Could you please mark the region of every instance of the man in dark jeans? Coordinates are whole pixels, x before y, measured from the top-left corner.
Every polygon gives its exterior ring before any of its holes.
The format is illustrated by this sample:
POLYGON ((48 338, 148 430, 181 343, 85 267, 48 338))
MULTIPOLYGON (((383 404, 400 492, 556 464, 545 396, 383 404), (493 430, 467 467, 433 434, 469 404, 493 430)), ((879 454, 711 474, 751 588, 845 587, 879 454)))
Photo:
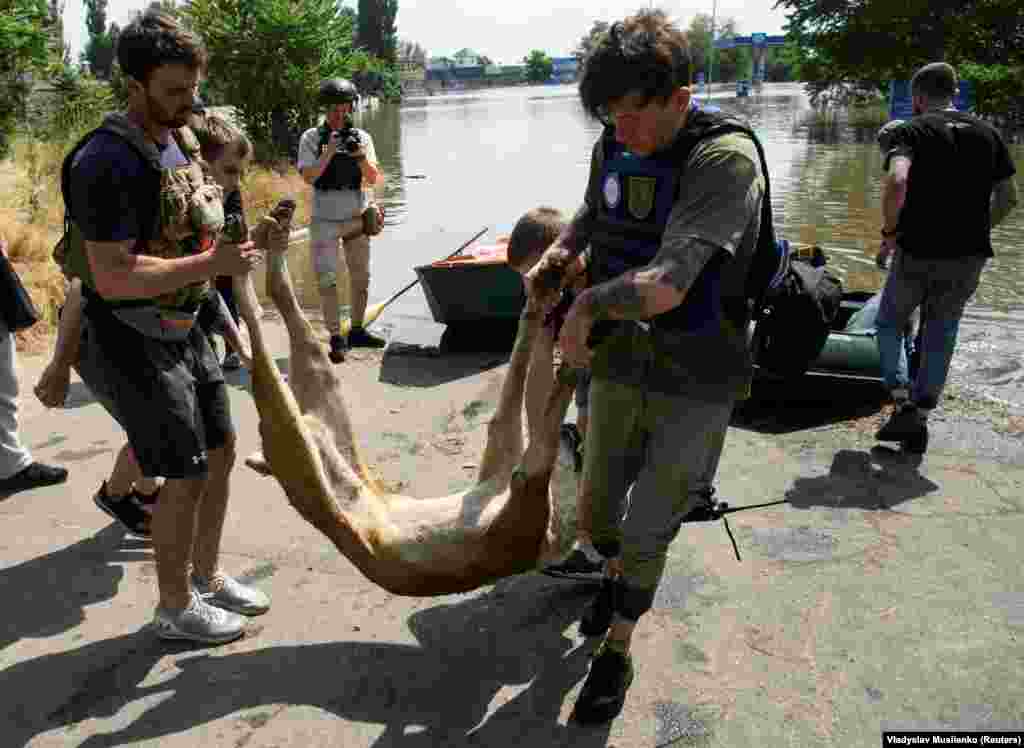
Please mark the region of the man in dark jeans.
POLYGON ((159 637, 215 644, 233 640, 244 634, 244 617, 268 610, 267 595, 224 574, 218 563, 231 471, 235 458, 235 436, 223 374, 196 317, 214 276, 246 274, 262 257, 252 243, 236 244, 217 240, 223 224, 222 189, 206 176, 198 161, 199 145, 186 126, 206 58, 199 39, 165 12, 149 10, 121 31, 116 56, 127 81, 128 113, 108 116, 99 130, 71 156, 67 201, 72 223, 67 249, 74 259, 84 252, 85 327, 82 338, 83 377, 89 387, 109 387, 143 474, 167 478, 150 523, 160 597, 153 624, 159 637))
POLYGON ((896 405, 892 415, 875 436, 878 440, 900 442, 908 453, 924 453, 928 442, 927 417, 940 401, 955 346, 963 309, 976 290, 985 263, 993 254, 989 232, 1009 214, 1018 201, 1014 166, 1001 135, 987 123, 952 108, 959 82, 954 68, 942 62, 926 65, 915 74, 911 84, 915 117, 891 130, 882 200, 884 226, 878 261, 881 267, 893 257, 877 317, 877 337, 884 380, 896 405), (909 318, 918 307, 922 309, 919 368, 912 382, 909 376, 903 336, 909 318))

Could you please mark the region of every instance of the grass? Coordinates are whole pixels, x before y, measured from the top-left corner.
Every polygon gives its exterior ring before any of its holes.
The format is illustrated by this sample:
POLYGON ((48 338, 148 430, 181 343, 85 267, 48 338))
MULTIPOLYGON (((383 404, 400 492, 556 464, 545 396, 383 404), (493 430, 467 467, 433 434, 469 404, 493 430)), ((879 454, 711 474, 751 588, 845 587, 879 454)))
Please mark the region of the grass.
MULTIPOLYGON (((0 185, 6 198, 0 208, 0 236, 9 240, 11 261, 42 315, 42 320, 27 331, 17 334, 18 349, 32 354, 46 351, 56 327, 58 307, 64 302, 65 281, 52 257, 52 250, 63 232, 64 206, 60 188, 60 168, 64 157, 77 140, 77 133, 60 142, 43 142, 24 138, 13 142, 13 158, 0 164, 0 185)), ((284 164, 276 166, 254 166, 246 177, 243 188, 247 222, 251 227, 284 196, 291 196, 297 203, 295 225, 308 225, 311 211, 309 189, 293 166, 284 164)))

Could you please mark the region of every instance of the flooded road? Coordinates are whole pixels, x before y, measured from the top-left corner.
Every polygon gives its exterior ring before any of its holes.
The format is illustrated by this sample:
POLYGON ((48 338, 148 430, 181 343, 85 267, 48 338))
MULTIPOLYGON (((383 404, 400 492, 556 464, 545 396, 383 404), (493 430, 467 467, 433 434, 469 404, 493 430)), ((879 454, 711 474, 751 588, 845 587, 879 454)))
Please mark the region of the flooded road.
MULTIPOLYGON (((509 232, 518 216, 531 207, 546 203, 571 214, 582 199, 592 144, 600 134, 600 125, 585 117, 573 85, 495 89, 406 100, 400 107, 384 105, 362 112, 360 126, 372 133, 387 180, 377 194, 387 211, 386 228, 373 242, 371 303, 386 298, 415 278, 412 267, 446 256, 483 227, 490 227, 482 243, 509 232)), ((798 243, 822 245, 847 289, 878 290, 884 274, 873 266, 881 220, 880 197, 881 155, 875 143, 875 128, 838 127, 823 129, 808 123, 809 105, 798 84, 766 84, 760 94, 740 100, 729 94, 716 95, 713 102, 748 119, 762 138, 771 171, 775 219, 780 235, 798 243)), ((1024 408, 1024 233, 1024 209, 1019 208, 992 234, 997 256, 988 266, 965 321, 951 379, 975 390, 1024 408)), ((388 309, 381 321, 431 316, 418 286, 388 309)), ((306 249, 300 247, 291 264, 303 300, 311 309, 318 306, 306 249)), ((1024 167, 1024 146, 1010 146, 1019 171, 1024 167)))

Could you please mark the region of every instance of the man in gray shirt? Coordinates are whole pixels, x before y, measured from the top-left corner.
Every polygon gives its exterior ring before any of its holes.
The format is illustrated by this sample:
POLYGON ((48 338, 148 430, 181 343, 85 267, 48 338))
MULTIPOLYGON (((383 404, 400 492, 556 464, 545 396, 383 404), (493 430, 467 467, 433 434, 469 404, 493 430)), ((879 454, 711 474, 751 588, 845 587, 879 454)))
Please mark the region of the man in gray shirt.
POLYGON ((325 324, 330 334, 330 358, 335 364, 343 361, 346 347, 383 347, 385 341, 367 332, 362 326, 368 299, 370 241, 365 232, 353 237, 342 236, 342 229, 346 222, 363 214, 369 203, 368 189, 381 183, 384 177, 377 160, 372 137, 366 131, 351 127, 351 115, 358 101, 358 91, 349 80, 335 78, 321 81, 319 99, 325 113, 324 124, 305 131, 300 140, 297 166, 304 180, 313 187, 312 222, 310 227, 311 257, 317 278, 325 324), (338 240, 344 248, 350 288, 351 330, 346 340, 341 334, 337 288, 338 240), (359 138, 357 142, 344 133, 353 133, 359 138))

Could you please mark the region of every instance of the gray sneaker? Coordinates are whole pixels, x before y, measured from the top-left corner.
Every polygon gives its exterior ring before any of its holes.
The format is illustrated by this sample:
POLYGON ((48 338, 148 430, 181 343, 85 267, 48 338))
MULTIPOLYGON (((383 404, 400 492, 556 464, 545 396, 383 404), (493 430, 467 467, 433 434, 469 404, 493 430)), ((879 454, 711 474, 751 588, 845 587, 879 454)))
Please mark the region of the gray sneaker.
POLYGON ((259 615, 268 611, 270 606, 269 597, 259 589, 242 583, 225 574, 219 573, 209 581, 192 572, 192 585, 204 602, 222 609, 249 616, 259 615))
POLYGON ((183 610, 171 611, 158 606, 154 615, 153 625, 159 638, 167 640, 186 640, 209 644, 224 644, 235 640, 243 635, 246 619, 239 615, 210 605, 202 601, 197 593, 193 592, 189 605, 183 610))

